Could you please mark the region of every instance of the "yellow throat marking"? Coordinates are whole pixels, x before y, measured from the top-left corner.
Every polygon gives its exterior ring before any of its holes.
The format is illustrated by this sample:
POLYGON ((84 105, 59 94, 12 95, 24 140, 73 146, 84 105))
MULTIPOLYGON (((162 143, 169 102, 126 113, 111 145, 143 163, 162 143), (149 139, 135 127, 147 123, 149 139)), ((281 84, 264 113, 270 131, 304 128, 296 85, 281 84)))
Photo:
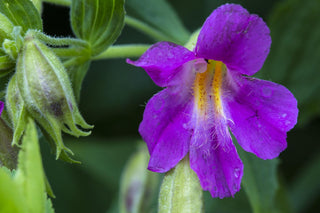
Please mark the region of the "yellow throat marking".
POLYGON ((203 116, 210 112, 209 111, 208 106, 212 105, 208 102, 213 100, 214 113, 222 114, 221 90, 222 83, 224 75, 225 69, 223 62, 210 60, 209 59, 206 71, 202 73, 197 73, 194 84, 194 91, 195 103, 197 108, 203 116))

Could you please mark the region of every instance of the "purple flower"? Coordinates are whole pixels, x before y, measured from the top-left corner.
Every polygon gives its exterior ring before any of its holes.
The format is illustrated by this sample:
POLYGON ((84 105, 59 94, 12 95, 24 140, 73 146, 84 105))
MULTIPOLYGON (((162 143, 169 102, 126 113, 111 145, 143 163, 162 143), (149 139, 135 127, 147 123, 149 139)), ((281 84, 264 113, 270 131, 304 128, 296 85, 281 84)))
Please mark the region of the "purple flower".
POLYGON ((215 10, 206 20, 201 30, 194 50, 190 51, 184 47, 168 42, 160 42, 155 44, 142 55, 140 59, 135 62, 128 60, 130 64, 143 68, 157 85, 166 88, 151 98, 146 107, 139 131, 146 142, 150 153, 150 159, 148 169, 155 172, 166 172, 172 168, 189 153, 191 167, 196 173, 204 190, 209 190, 212 196, 221 198, 234 195, 240 188, 241 179, 243 174, 243 165, 232 142, 230 130, 243 149, 263 159, 271 159, 277 157, 286 147, 286 133, 296 125, 298 112, 296 98, 284 87, 272 82, 261 80, 248 76, 256 73, 262 66, 269 52, 271 41, 269 29, 261 18, 256 15, 252 15, 239 5, 231 4, 225 4, 215 10))
POLYGON ((3 111, 4 105, 4 103, 0 101, 0 117, 2 112, 3 111))

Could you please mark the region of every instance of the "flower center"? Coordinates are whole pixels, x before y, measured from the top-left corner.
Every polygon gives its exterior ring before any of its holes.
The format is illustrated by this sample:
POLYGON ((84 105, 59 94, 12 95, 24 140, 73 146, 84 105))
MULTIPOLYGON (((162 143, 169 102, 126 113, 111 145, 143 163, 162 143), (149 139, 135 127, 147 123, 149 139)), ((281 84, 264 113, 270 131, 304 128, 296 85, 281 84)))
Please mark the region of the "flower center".
POLYGON ((209 60, 208 62, 206 71, 202 73, 197 73, 194 84, 194 94, 195 102, 197 109, 201 115, 206 115, 210 114, 211 110, 214 109, 214 113, 222 115, 223 111, 222 112, 221 89, 222 83, 226 70, 225 65, 220 61, 209 60))

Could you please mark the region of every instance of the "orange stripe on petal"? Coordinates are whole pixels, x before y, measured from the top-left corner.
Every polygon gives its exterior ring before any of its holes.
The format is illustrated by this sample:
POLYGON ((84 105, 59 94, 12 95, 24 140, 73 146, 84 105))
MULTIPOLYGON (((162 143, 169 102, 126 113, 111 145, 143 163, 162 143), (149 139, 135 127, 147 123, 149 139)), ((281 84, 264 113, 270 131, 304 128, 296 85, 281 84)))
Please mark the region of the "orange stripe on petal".
POLYGON ((219 61, 209 60, 208 63, 206 72, 196 74, 196 78, 194 84, 194 95, 196 107, 197 110, 201 116, 207 116, 210 112, 219 115, 223 115, 222 102, 221 98, 222 88, 222 84, 225 74, 226 67, 223 63, 219 61))

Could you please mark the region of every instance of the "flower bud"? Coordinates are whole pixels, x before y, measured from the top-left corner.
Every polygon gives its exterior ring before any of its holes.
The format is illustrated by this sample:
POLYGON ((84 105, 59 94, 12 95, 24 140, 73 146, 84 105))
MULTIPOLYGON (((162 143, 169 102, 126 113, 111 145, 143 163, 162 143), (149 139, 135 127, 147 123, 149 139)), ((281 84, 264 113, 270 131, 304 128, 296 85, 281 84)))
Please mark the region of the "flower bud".
MULTIPOLYGON (((11 55, 9 56, 6 52, 6 48, 14 46, 14 49, 16 49, 16 46, 11 44, 12 43, 8 40, 13 38, 13 32, 14 26, 12 22, 2 13, 0 11, 0 77, 1 77, 7 74, 13 70, 15 64, 13 60, 12 59, 11 55)), ((10 48, 10 54, 12 50, 10 48)))
POLYGON ((2 48, 7 55, 13 60, 16 60, 19 52, 23 44, 22 29, 22 27, 18 26, 14 26, 10 35, 11 35, 11 38, 5 38, 2 43, 2 48))
POLYGON ((195 213, 199 213, 203 212, 202 189, 198 178, 196 174, 190 167, 189 157, 188 155, 178 163, 176 167, 167 172, 164 178, 160 189, 159 202, 159 213, 179 213, 184 212, 195 213))
POLYGON ((150 211, 151 204, 155 195, 156 190, 158 187, 158 174, 146 170, 148 164, 149 158, 148 150, 144 144, 141 144, 138 151, 132 155, 127 164, 123 172, 121 180, 120 199, 119 198, 120 210, 121 213, 146 213, 150 211))
POLYGON ((85 122, 80 113, 76 104, 70 81, 64 67, 61 62, 52 50, 31 35, 27 33, 23 47, 18 56, 16 70, 17 80, 17 84, 26 108, 28 112, 38 123, 44 132, 44 135, 48 135, 55 144, 56 148, 56 153, 57 159, 60 155, 61 151, 72 153, 73 152, 63 144, 61 133, 63 131, 76 137, 89 135, 91 131, 82 131, 79 127, 86 129, 93 128, 85 122))

